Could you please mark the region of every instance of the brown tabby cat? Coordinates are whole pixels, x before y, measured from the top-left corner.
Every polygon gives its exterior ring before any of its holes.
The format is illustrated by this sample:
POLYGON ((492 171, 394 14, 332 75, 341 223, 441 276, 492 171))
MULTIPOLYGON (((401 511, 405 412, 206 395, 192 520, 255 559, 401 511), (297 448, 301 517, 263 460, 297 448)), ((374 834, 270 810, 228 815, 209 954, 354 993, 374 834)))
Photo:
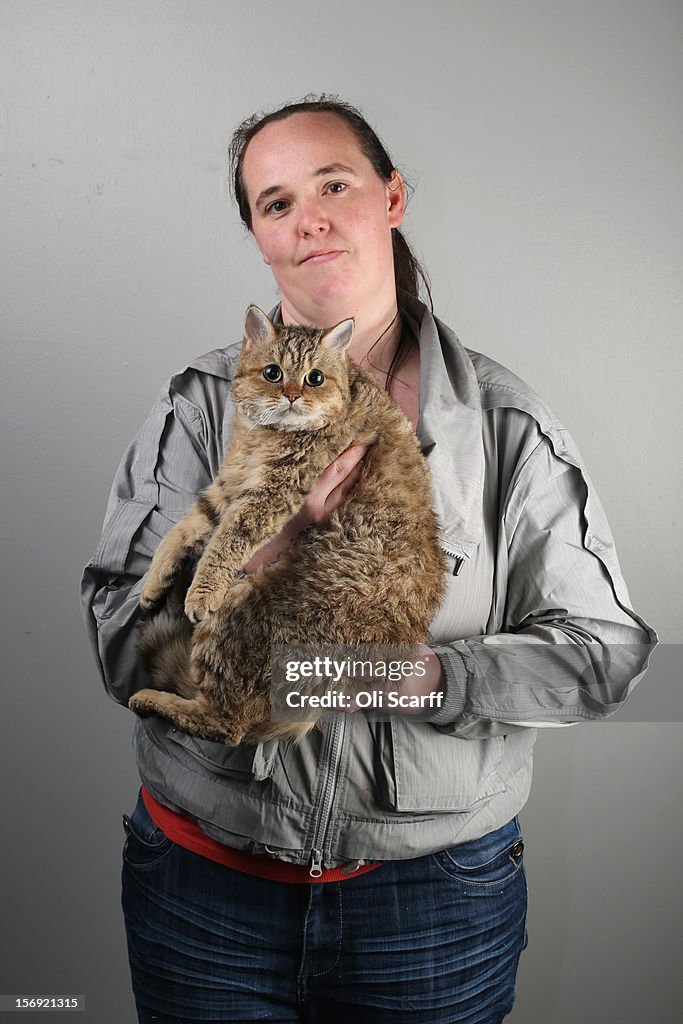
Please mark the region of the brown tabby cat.
POLYGON ((275 325, 253 304, 247 311, 244 342, 231 389, 236 411, 231 441, 218 476, 162 540, 152 560, 139 598, 143 609, 154 609, 170 589, 165 606, 141 628, 140 651, 157 689, 141 689, 128 703, 135 712, 159 714, 190 734, 230 744, 281 737, 302 738, 316 723, 270 722, 270 643, 379 644, 424 642, 444 590, 445 566, 432 505, 430 476, 412 428, 399 408, 370 376, 345 354, 353 333, 353 319, 329 329, 275 325), (357 487, 324 527, 306 529, 273 564, 236 580, 240 567, 300 509, 317 476, 352 443, 371 444, 357 487), (190 577, 189 562, 201 555, 193 579, 181 604, 190 577))

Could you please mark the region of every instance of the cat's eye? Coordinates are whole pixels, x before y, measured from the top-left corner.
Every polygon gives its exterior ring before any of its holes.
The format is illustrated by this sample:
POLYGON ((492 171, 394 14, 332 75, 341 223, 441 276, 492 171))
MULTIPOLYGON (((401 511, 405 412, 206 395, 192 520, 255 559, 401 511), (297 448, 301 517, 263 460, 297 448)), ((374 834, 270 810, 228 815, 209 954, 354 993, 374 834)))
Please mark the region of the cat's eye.
POLYGON ((276 364, 268 364, 263 370, 263 375, 266 380, 274 383, 280 381, 282 378, 282 372, 280 367, 276 364))
POLYGON ((318 387, 324 382, 324 374, 318 369, 312 369, 304 376, 304 383, 312 387, 318 387))

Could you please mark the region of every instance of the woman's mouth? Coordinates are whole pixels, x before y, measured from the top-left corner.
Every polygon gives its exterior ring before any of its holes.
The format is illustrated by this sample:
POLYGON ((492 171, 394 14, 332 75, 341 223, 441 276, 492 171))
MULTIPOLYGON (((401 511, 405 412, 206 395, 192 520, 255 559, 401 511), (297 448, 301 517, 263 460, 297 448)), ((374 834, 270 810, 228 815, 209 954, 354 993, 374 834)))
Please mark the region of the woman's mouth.
POLYGON ((310 264, 324 263, 332 260, 342 254, 343 250, 331 250, 317 253, 312 255, 303 261, 303 263, 310 264))

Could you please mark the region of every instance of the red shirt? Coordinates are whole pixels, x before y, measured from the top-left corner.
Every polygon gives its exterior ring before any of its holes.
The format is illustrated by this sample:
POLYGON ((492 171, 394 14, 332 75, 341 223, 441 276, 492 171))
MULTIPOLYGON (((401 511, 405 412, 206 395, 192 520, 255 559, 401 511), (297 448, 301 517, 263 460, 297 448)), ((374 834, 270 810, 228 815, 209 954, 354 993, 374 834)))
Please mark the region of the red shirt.
POLYGON ((203 832, 192 817, 171 810, 161 804, 142 785, 141 792, 146 808, 155 825, 171 840, 186 849, 231 868, 274 881, 311 884, 345 880, 360 875, 381 865, 382 861, 370 862, 350 872, 348 867, 324 869, 319 877, 311 877, 309 866, 289 864, 264 855, 252 854, 236 850, 213 839, 203 832))

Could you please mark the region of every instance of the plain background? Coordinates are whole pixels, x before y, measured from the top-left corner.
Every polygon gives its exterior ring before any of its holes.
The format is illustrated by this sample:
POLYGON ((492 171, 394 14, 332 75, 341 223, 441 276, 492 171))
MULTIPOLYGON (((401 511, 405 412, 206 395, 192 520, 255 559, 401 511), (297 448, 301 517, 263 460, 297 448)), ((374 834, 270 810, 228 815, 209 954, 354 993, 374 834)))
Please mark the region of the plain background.
MULTIPOLYGON (((2 0, 0 6, 2 165, 3 515, 2 865, 0 993, 86 993, 87 1012, 73 1019, 109 1024, 134 1022, 119 900, 121 813, 133 809, 137 780, 130 743, 132 716, 106 698, 86 641, 77 598, 79 573, 96 545, 111 480, 125 446, 144 420, 163 381, 199 353, 238 340, 247 303, 275 304, 275 285, 228 201, 224 156, 231 131, 244 116, 315 91, 337 92, 362 108, 415 188, 405 226, 432 276, 435 309, 468 347, 488 353, 521 375, 546 399, 575 436, 608 514, 634 605, 673 650, 681 638, 680 419, 682 299, 682 4, 660 0, 541 0, 442 2, 221 2, 217 0, 2 0)), ((533 793, 522 815, 530 889, 529 946, 522 959, 513 1023, 546 1024, 680 1020, 681 718, 676 721, 612 722, 538 734, 533 793)), ((647 676, 631 699, 648 708, 647 676)))

